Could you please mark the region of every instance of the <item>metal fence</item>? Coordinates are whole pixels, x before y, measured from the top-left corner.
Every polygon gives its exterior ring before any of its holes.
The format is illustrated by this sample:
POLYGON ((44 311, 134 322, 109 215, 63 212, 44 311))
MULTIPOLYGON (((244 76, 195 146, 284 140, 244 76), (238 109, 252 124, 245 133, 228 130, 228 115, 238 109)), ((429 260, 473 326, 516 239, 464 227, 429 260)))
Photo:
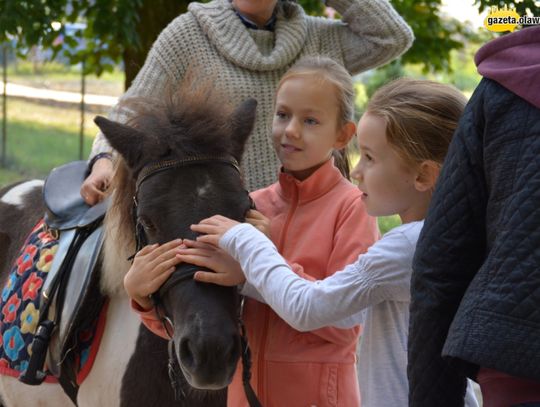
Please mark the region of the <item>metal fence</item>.
MULTIPOLYGON (((73 92, 53 90, 33 87, 9 82, 8 63, 13 61, 13 57, 10 53, 9 44, 1 44, 2 73, 0 87, 2 91, 1 132, 0 155, 0 184, 5 183, 6 179, 1 177, 3 171, 17 172, 29 176, 41 176, 46 175, 47 170, 41 165, 39 170, 27 170, 27 166, 32 168, 31 157, 20 158, 14 156, 13 151, 20 151, 22 143, 30 144, 28 140, 17 140, 20 130, 14 131, 16 125, 10 115, 10 106, 15 105, 14 101, 24 101, 24 107, 29 106, 30 111, 34 105, 53 106, 60 112, 70 111, 70 129, 69 152, 51 161, 53 166, 77 159, 85 159, 89 153, 89 128, 93 131, 93 124, 88 118, 88 114, 105 114, 116 101, 116 97, 87 94, 86 77, 82 74, 84 67, 82 65, 77 91, 73 92), (78 126, 78 141, 73 140, 76 132, 78 126), (77 124, 72 121, 78 112, 77 124)), ((39 142, 42 137, 38 132, 32 136, 39 142)), ((77 82, 72 82, 71 86, 77 86, 77 82)), ((29 151, 30 155, 36 152, 29 151)), ((47 149, 42 149, 45 153, 47 149)))

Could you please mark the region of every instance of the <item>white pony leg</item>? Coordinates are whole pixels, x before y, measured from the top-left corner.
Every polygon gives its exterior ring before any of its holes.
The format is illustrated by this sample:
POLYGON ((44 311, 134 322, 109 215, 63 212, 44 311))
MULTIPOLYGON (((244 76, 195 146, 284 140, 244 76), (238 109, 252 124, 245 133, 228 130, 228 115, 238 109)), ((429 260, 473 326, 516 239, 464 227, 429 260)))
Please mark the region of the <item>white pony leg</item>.
POLYGON ((140 324, 139 318, 130 308, 128 297, 122 296, 110 300, 107 312, 106 326, 97 355, 90 373, 79 389, 78 396, 78 406, 83 407, 118 407, 120 403, 120 392, 122 380, 128 362, 134 352, 140 324))
POLYGON ((55 383, 43 383, 37 386, 33 386, 22 383, 15 377, 0 375, 0 391, 5 407, 39 406, 44 407, 73 407, 74 405, 69 398, 64 392, 60 385, 55 383))

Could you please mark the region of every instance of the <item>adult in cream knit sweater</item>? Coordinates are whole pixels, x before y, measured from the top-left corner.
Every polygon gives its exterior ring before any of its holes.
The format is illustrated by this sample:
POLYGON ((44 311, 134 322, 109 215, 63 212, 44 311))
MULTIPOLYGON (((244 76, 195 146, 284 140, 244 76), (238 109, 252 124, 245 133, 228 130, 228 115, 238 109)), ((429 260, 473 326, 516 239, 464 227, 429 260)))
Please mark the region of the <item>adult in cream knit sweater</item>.
MULTIPOLYGON (((326 2, 343 16, 341 21, 307 16, 301 6, 290 0, 215 0, 205 4, 193 2, 188 6, 188 12, 179 16, 164 29, 152 47, 143 66, 123 98, 138 96, 158 98, 168 89, 174 89, 182 82, 189 67, 195 65, 201 78, 213 77, 216 85, 229 97, 232 104, 236 105, 248 98, 255 98, 259 103, 254 132, 246 148, 243 163, 248 189, 252 190, 267 186, 275 181, 278 164, 269 136, 272 120, 273 98, 277 84, 284 73, 296 60, 305 55, 322 55, 330 57, 342 64, 353 74, 382 65, 398 57, 409 48, 413 40, 412 30, 386 0, 330 0, 326 2)), ((97 135, 91 153, 91 173, 83 185, 81 193, 86 202, 92 205, 101 200, 112 172, 111 154, 111 148, 101 133, 97 135)), ((125 121, 128 114, 115 107, 110 115, 113 120, 125 121)))

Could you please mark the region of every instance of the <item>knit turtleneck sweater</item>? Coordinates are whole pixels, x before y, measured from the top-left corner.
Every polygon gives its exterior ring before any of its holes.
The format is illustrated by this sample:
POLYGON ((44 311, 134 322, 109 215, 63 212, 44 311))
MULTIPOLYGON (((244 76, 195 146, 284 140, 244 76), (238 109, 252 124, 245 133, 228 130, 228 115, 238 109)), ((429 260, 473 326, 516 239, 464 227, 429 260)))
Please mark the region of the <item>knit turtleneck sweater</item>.
MULTIPOLYGON (((329 0, 329 4, 343 16, 343 20, 332 20, 324 18, 307 16, 299 5, 292 5, 296 8, 289 19, 278 13, 274 31, 255 30, 246 28, 234 11, 229 0, 216 0, 205 4, 194 2, 189 5, 188 11, 175 19, 163 30, 151 49, 144 65, 123 98, 136 97, 161 98, 167 89, 178 87, 190 66, 196 66, 202 77, 215 77, 215 83, 229 98, 232 104, 237 105, 249 97, 258 100, 257 117, 253 133, 246 148, 242 164, 248 189, 258 189, 274 182, 276 171, 279 165, 270 140, 274 93, 280 78, 291 65, 304 55, 321 55, 330 57, 342 64, 353 74, 382 65, 394 59, 406 51, 413 42, 413 34, 409 27, 386 0, 329 0)), ((99 133, 94 142, 91 156, 112 149, 103 135, 99 133)), ((127 114, 114 107, 109 118, 123 122, 127 119, 127 114)))

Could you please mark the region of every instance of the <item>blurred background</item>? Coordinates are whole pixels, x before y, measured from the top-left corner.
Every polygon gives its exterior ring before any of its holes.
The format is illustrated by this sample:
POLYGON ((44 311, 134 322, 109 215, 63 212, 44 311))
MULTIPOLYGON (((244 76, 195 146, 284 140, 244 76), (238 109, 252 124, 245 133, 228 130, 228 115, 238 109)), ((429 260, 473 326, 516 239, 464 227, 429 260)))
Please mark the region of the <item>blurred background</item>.
MULTIPOLYGON (((105 114, 129 85, 144 62, 147 52, 160 31, 176 16, 186 11, 189 0, 26 0, 0 0, 0 107, 0 187, 24 179, 45 177, 52 168, 70 161, 87 158, 97 129, 93 122, 95 114, 105 114)), ((473 56, 477 49, 496 35, 483 28, 483 20, 490 6, 513 6, 520 15, 540 16, 540 0, 516 0, 512 2, 481 0, 391 0, 394 6, 414 30, 416 40, 412 48, 397 61, 378 69, 356 75, 357 109, 360 115, 370 95, 381 85, 398 76, 426 78, 452 84, 469 96, 480 79, 473 62, 473 56)), ((298 0, 309 14, 336 18, 335 11, 324 7, 322 0, 298 0)), ((397 217, 379 219, 382 232, 398 224, 397 217)), ((358 156, 352 150, 352 161, 358 156)))

